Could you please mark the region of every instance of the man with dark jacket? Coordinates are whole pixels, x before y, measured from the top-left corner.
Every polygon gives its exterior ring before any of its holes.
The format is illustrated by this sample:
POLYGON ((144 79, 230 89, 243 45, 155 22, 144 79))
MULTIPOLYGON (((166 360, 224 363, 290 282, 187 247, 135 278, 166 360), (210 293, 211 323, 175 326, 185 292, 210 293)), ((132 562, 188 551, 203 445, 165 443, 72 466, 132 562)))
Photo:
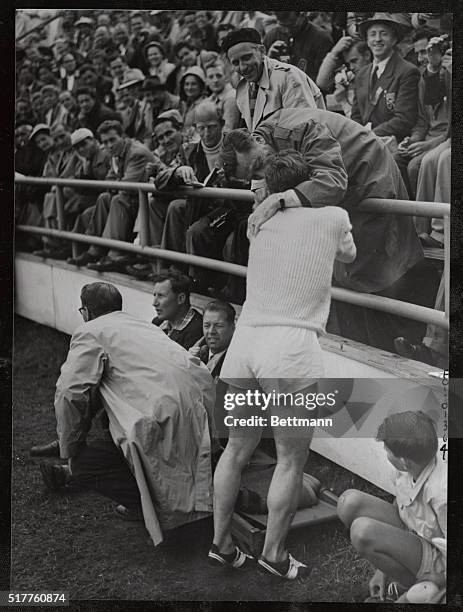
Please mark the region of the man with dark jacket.
POLYGON ((203 316, 203 336, 188 350, 191 354, 198 357, 208 368, 216 385, 216 399, 213 423, 211 427, 215 437, 219 436, 223 438, 228 437, 228 430, 224 421, 227 412, 224 408, 224 397, 228 387, 226 383, 220 380, 222 366, 235 330, 236 311, 230 303, 218 300, 214 300, 208 303, 204 309, 203 316))
POLYGON ((98 101, 95 89, 87 87, 79 87, 75 93, 75 98, 80 111, 77 120, 77 127, 82 127, 87 128, 96 134, 99 126, 105 121, 112 120, 121 121, 121 115, 98 101))
MULTIPOLYGON (((74 149, 83 160, 83 164, 80 172, 75 178, 89 180, 105 180, 110 168, 110 157, 108 152, 96 139, 91 131, 86 128, 80 128, 72 133, 71 140, 74 149)), ((93 236, 96 233, 91 225, 91 222, 95 212, 96 201, 101 189, 85 189, 80 190, 76 189, 77 197, 75 201, 75 205, 76 209, 79 214, 77 218, 72 231, 79 233, 88 233, 93 236)), ((69 258, 67 262, 76 265, 80 265, 80 256, 69 258)))
POLYGON ((188 350, 202 337, 203 329, 203 317, 196 309, 192 308, 190 303, 191 279, 187 276, 175 270, 169 270, 153 277, 154 287, 153 293, 154 297, 153 303, 157 316, 153 319, 152 323, 161 329, 174 341, 188 350))
POLYGON ((373 63, 363 67, 356 75, 354 88, 355 96, 351 117, 355 121, 363 125, 371 124, 371 128, 377 136, 395 136, 398 143, 408 135, 416 123, 418 114, 418 84, 420 73, 417 67, 401 58, 396 48, 397 43, 401 40, 409 27, 401 16, 388 13, 376 13, 373 17, 360 24, 359 29, 361 35, 367 42, 373 56, 373 63))
MULTIPOLYGON (((96 203, 95 210, 90 223, 95 235, 101 235, 106 238, 125 241, 131 241, 133 227, 138 209, 138 196, 136 192, 123 190, 123 182, 143 182, 145 178, 145 171, 147 163, 154 161, 154 156, 145 146, 138 142, 124 137, 121 123, 117 121, 105 121, 98 130, 102 143, 107 149, 111 157, 110 168, 106 180, 121 181, 121 190, 114 194, 106 192, 99 195, 96 203)), ((105 249, 94 245, 87 251, 80 256, 77 265, 86 265, 90 268, 99 271, 125 271, 125 265, 129 264, 129 259, 113 248, 104 257, 105 249)))
POLYGON ((322 61, 333 46, 333 40, 328 32, 310 22, 306 14, 295 11, 276 11, 275 15, 279 24, 270 29, 264 37, 263 42, 269 56, 295 65, 315 81, 322 61))
MULTIPOLYGON (((280 200, 284 199, 286 207, 338 205, 348 210, 353 228, 352 232, 357 249, 357 259, 351 264, 335 262, 333 285, 411 302, 416 301, 420 292, 413 268, 424 257, 411 216, 371 213, 356 210, 356 205, 367 197, 407 199, 407 192, 399 170, 385 144, 368 130, 339 114, 313 109, 285 109, 275 113, 259 125, 252 138, 246 130, 233 130, 225 139, 222 156, 225 173, 230 176, 258 179, 263 177, 263 162, 270 153, 291 148, 301 152, 312 170, 311 178, 289 191, 267 196, 249 218, 249 234, 257 233, 261 225, 280 209, 280 200)), ((408 334, 415 324, 399 317, 340 302, 333 302, 329 330, 366 344, 394 352, 394 330, 406 327, 408 334)))

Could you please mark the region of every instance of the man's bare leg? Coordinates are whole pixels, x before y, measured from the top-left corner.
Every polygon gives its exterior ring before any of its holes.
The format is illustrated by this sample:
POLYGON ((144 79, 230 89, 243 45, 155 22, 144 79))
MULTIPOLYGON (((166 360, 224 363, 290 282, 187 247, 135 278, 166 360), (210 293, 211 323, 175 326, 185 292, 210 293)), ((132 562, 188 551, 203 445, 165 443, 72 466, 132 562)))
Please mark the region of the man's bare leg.
MULTIPOLYGON (((252 427, 242 428, 237 427, 232 430, 227 445, 217 465, 214 476, 214 499, 213 503, 214 523, 214 538, 213 543, 218 547, 219 551, 225 554, 231 553, 235 548, 231 534, 231 521, 240 486, 242 471, 249 461, 262 435, 262 427, 252 427), (242 429, 242 435, 238 432, 242 429)), ((242 393, 243 389, 229 387, 229 393, 242 393)), ((233 411, 233 416, 239 416, 233 411)))
POLYGON ((267 499, 268 513, 268 520, 265 540, 262 555, 269 561, 274 563, 283 562, 289 557, 285 547, 285 540, 295 513, 296 512, 302 485, 302 477, 304 468, 308 455, 314 428, 307 428, 307 438, 284 438, 274 429, 277 457, 277 463, 270 486, 267 499))

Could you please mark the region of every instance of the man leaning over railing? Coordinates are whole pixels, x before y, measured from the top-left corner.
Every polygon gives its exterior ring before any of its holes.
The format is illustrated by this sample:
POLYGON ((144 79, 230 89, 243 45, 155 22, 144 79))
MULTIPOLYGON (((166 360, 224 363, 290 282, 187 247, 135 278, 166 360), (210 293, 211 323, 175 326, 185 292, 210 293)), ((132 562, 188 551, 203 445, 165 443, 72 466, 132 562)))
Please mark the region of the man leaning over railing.
MULTIPOLYGON (((281 198, 287 207, 338 205, 348 210, 352 222, 354 239, 358 253, 355 263, 347 264, 335 262, 333 285, 353 290, 416 303, 422 284, 414 266, 423 259, 423 253, 411 216, 358 211, 357 206, 362 200, 372 197, 407 199, 407 192, 398 168, 386 146, 370 131, 351 120, 338 114, 316 109, 285 109, 275 113, 260 124, 252 136, 247 130, 232 130, 225 141, 222 156, 225 172, 238 178, 258 179, 263 177, 263 164, 268 155, 291 147, 301 152, 311 168, 312 173, 309 180, 304 181, 293 190, 258 199, 256 211, 248 218, 250 235, 258 232, 261 225, 279 211, 281 198)), ((394 352, 394 337, 412 334, 416 336, 425 332, 422 325, 391 314, 373 311, 366 308, 337 301, 332 303, 328 330, 371 346, 394 352)))

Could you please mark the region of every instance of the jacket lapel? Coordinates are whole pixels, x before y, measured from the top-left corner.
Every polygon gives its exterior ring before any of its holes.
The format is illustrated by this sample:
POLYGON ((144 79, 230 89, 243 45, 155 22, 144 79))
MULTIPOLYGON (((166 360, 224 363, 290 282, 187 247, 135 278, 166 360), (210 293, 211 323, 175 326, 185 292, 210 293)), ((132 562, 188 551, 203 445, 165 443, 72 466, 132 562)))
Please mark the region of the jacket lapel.
POLYGON ((368 115, 368 119, 385 91, 387 90, 394 76, 398 59, 397 53, 395 51, 387 63, 384 71, 379 78, 374 89, 369 96, 369 105, 370 107, 368 115))
POLYGON ((265 105, 267 100, 267 92, 269 88, 270 84, 270 76, 271 68, 264 58, 264 69, 259 84, 254 113, 252 120, 252 130, 254 130, 263 116, 264 112, 265 105))

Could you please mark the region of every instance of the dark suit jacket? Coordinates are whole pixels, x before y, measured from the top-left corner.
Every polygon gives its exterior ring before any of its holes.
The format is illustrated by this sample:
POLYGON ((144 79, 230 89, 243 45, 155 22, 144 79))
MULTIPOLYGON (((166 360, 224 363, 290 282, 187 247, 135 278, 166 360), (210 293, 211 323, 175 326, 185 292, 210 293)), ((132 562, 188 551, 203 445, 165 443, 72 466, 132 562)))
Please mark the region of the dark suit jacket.
POLYGON ((385 136, 394 135, 399 143, 409 133, 417 122, 418 110, 418 84, 420 77, 420 73, 417 67, 401 58, 398 53, 394 52, 372 91, 370 93, 370 80, 372 64, 365 66, 357 73, 354 84, 355 96, 351 118, 355 121, 364 125, 371 121, 373 131, 379 136, 385 136))
MULTIPOLYGON (((192 167, 198 180, 201 182, 208 176, 210 172, 205 153, 200 142, 184 144, 179 151, 178 160, 178 164, 172 164, 167 168, 159 172, 155 179, 155 184, 158 190, 171 190, 184 184, 182 180, 175 176, 175 172, 178 167, 184 165, 192 167)), ((189 204, 187 208, 187 216, 186 221, 187 227, 222 204, 222 202, 217 200, 209 200, 202 198, 189 198, 189 204)))
MULTIPOLYGON (((219 378, 220 376, 222 366, 226 356, 226 350, 211 372, 213 378, 216 386, 216 399, 213 416, 216 430, 218 431, 219 437, 228 437, 228 427, 225 426, 224 420, 229 412, 224 409, 224 398, 228 388, 228 385, 219 378)), ((209 353, 209 350, 206 344, 201 347, 199 356, 201 361, 207 365, 209 353)))
MULTIPOLYGON (((107 180, 111 180, 131 182, 144 182, 147 180, 146 173, 146 166, 148 162, 154 162, 155 158, 152 152, 142 144, 134 140, 126 139, 122 150, 120 154, 116 159, 112 159, 110 169, 107 176, 107 180), (116 161, 117 167, 115 166, 116 161)), ((126 192, 120 191, 119 194, 124 194, 130 199, 134 200, 138 198, 137 192, 126 192)))

